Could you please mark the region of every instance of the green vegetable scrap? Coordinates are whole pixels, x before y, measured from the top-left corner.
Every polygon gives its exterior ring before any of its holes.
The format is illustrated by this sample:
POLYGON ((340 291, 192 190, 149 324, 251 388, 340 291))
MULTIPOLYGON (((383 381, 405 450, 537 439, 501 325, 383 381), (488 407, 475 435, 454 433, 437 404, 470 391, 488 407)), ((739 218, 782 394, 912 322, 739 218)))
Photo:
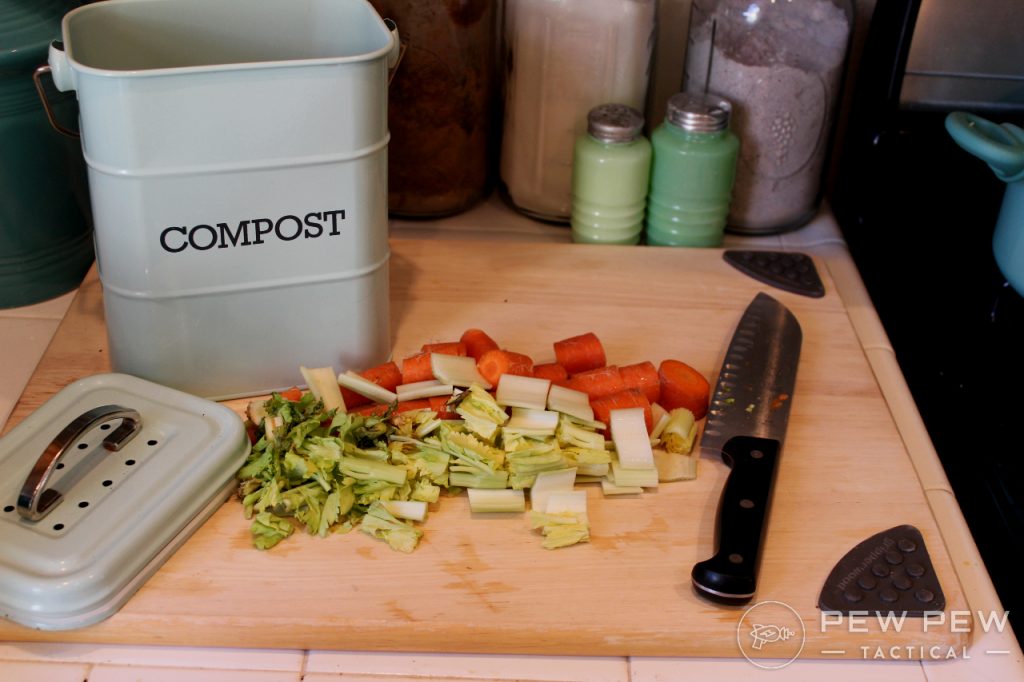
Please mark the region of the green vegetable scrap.
POLYGON ((545 513, 533 511, 530 515, 531 528, 540 529, 544 538, 541 546, 547 549, 554 549, 589 541, 589 524, 582 515, 571 512, 545 513))

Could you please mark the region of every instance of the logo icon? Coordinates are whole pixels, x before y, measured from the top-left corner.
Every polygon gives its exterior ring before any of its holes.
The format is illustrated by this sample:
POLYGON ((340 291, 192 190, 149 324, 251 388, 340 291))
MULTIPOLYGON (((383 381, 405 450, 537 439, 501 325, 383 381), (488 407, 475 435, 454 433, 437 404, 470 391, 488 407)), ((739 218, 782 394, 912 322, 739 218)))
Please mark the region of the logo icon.
POLYGON ((797 659, 805 646, 806 634, 802 620, 797 612, 786 603, 775 601, 762 601, 748 608, 741 617, 737 625, 737 642, 741 652, 750 663, 764 669, 781 669, 797 659))

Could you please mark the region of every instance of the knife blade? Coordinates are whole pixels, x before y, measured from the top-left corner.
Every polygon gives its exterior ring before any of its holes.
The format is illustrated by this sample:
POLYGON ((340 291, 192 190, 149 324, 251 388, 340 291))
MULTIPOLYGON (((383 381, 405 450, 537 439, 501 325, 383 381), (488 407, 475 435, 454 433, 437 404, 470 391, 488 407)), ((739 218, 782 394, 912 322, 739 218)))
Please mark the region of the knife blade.
POLYGON ((720 603, 741 604, 749 602, 756 592, 757 576, 776 474, 792 401, 802 341, 802 329, 791 311, 766 293, 759 293, 749 305, 739 322, 727 350, 715 389, 701 441, 702 450, 722 457, 731 468, 722 492, 716 520, 715 552, 712 558, 696 563, 692 571, 692 581, 699 594, 720 603))

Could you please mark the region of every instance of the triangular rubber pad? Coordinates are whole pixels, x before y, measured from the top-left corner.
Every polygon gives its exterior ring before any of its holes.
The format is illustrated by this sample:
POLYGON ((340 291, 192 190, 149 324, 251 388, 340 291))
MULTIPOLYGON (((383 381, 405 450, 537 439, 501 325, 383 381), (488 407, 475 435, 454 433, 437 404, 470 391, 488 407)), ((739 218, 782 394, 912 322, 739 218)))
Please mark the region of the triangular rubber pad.
POLYGON ((796 252, 734 250, 726 250, 723 255, 724 260, 742 272, 762 282, 789 292, 817 298, 823 297, 825 293, 824 286, 812 259, 804 253, 796 252))
POLYGON ((901 525, 879 533, 858 544, 841 559, 829 575, 821 592, 818 605, 822 611, 845 613, 904 614, 911 617, 921 617, 926 612, 944 611, 945 599, 922 536, 918 529, 910 525, 901 525))

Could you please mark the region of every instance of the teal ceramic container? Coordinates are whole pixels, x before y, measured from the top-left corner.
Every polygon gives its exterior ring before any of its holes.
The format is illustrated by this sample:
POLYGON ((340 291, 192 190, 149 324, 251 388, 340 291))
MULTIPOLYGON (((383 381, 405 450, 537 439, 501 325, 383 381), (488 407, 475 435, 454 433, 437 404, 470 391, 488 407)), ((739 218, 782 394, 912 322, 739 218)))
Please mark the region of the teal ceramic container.
MULTIPOLYGON (((57 296, 77 287, 94 259, 83 158, 78 140, 63 136, 51 128, 31 77, 35 69, 46 63, 49 42, 60 36, 60 23, 64 14, 82 3, 63 0, 38 0, 31 2, 0 0, 0 308, 24 306, 57 296)), ((57 93, 51 86, 48 93, 57 118, 70 128, 77 128, 77 106, 73 93, 57 93)))

